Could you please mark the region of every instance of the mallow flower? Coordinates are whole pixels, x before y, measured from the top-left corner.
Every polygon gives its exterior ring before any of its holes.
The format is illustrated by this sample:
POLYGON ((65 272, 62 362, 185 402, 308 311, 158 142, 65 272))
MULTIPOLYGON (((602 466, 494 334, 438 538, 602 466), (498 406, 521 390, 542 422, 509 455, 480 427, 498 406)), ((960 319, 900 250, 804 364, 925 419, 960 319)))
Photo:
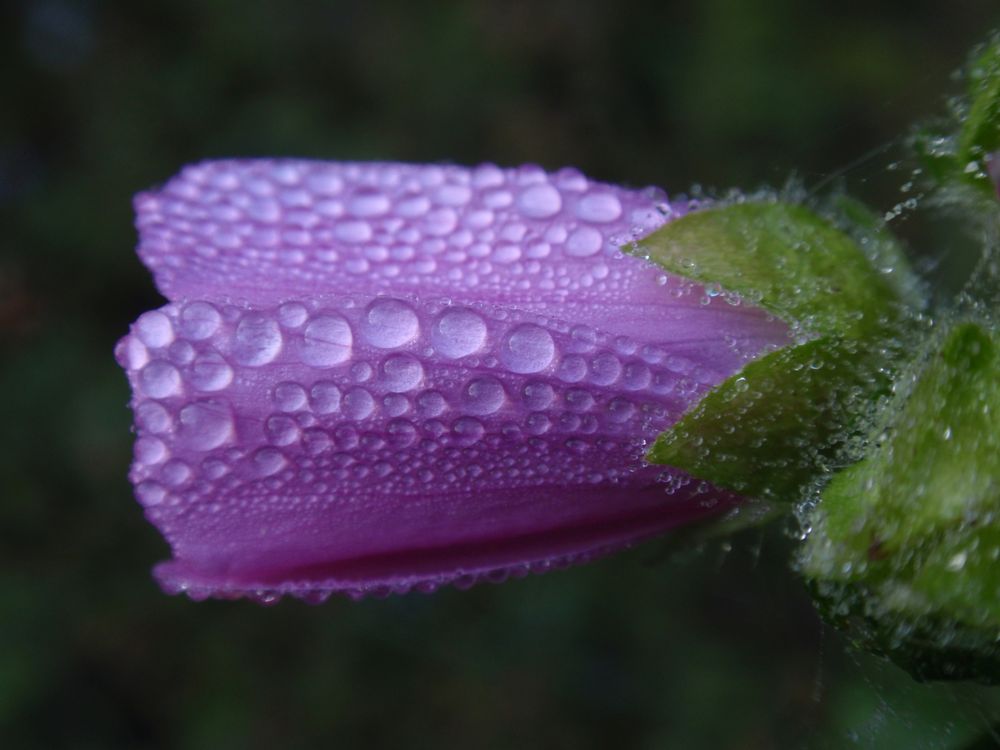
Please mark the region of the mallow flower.
POLYGON ((146 515, 168 541, 174 557, 154 570, 163 589, 199 598, 248 596, 267 602, 285 593, 317 601, 336 591, 354 596, 496 580, 583 561, 733 507, 741 497, 673 468, 646 463, 648 446, 714 387, 760 356, 791 343, 790 325, 739 295, 672 275, 647 259, 622 250, 692 209, 653 190, 638 191, 592 181, 572 168, 549 174, 542 169, 238 159, 191 165, 161 188, 137 196, 138 253, 169 303, 139 317, 115 351, 132 387, 136 438, 130 477, 146 515))

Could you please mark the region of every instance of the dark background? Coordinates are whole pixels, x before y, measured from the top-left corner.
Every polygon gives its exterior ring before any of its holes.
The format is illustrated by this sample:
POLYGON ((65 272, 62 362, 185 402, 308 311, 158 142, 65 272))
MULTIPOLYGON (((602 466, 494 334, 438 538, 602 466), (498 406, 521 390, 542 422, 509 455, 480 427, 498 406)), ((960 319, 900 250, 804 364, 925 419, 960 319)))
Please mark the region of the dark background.
POLYGON ((1000 711, 997 692, 962 686, 921 686, 885 663, 853 652, 818 621, 788 562, 792 541, 781 526, 689 552, 661 542, 593 565, 499 586, 313 607, 290 601, 273 608, 166 597, 157 590, 147 571, 168 549, 143 517, 126 480, 131 443, 127 385, 111 356, 112 345, 139 313, 162 303, 135 255, 130 196, 202 157, 264 155, 574 166, 601 180, 687 191, 697 184, 718 188, 823 182, 840 172, 882 211, 899 201, 898 181, 885 179, 893 150, 879 151, 921 117, 941 112, 967 50, 1000 23, 996 0, 828 2, 797 0, 689 0, 685 2, 414 2, 272 3, 196 0, 157 2, 0 2, 0 748, 592 747, 683 748, 987 748, 1000 711))

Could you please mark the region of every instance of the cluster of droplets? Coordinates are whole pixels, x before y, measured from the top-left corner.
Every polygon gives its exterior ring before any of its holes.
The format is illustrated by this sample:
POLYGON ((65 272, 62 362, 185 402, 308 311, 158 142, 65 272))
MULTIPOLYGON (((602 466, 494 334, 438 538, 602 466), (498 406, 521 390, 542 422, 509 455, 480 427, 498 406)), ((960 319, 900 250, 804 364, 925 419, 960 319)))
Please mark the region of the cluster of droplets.
POLYGON ((143 194, 137 200, 142 240, 139 251, 168 297, 178 290, 195 299, 222 285, 257 301, 270 293, 274 299, 323 291, 332 281, 342 290, 439 289, 443 294, 458 286, 507 299, 523 299, 541 293, 554 300, 576 293, 626 291, 635 280, 636 268, 619 262, 619 247, 645 235, 686 208, 668 204, 662 194, 627 190, 592 182, 573 168, 550 174, 535 166, 504 170, 489 164, 475 169, 355 163, 233 161, 190 166, 158 192, 143 194))
POLYGON ((621 336, 613 337, 587 327, 504 309, 393 297, 343 298, 337 305, 297 300, 264 310, 196 301, 143 314, 119 346, 118 356, 133 378, 137 432, 133 476, 140 501, 155 514, 218 512, 218 495, 247 500, 228 507, 231 512, 268 514, 277 494, 285 503, 330 504, 352 497, 532 486, 556 481, 586 484, 621 483, 639 463, 637 450, 724 375, 686 358, 621 336), (270 503, 252 501, 267 493, 270 503))

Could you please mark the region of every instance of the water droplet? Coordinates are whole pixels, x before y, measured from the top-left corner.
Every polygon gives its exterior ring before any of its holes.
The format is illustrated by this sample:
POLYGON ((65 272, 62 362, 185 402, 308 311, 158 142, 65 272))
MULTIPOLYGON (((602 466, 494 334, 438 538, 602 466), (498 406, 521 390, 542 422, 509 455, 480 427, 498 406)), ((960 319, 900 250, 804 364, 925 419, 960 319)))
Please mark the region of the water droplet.
POLYGON ((179 439, 192 448, 198 450, 210 450, 218 447, 228 441, 233 436, 233 420, 228 407, 222 403, 210 401, 200 401, 185 406, 179 413, 179 439))
POLYGON ((486 415, 494 413, 502 407, 506 399, 503 385, 495 377, 487 376, 474 379, 468 383, 463 393, 463 409, 469 413, 479 415, 486 415))
POLYGON ((332 446, 332 440, 326 432, 320 429, 307 429, 302 434, 302 444, 306 453, 311 456, 317 456, 322 454, 329 450, 332 446))
POLYGON ((542 371, 550 365, 555 353, 555 347, 552 337, 545 329, 533 324, 520 324, 509 333, 500 350, 500 358, 506 367, 515 373, 528 374, 542 371))
POLYGON ((327 381, 319 381, 314 384, 310 391, 312 402, 312 408, 319 414, 328 414, 336 412, 340 408, 341 398, 341 392, 339 388, 335 383, 327 381))
POLYGON ((390 356, 382 365, 380 381, 383 387, 390 392, 403 393, 414 389, 421 383, 424 374, 422 364, 415 358, 406 354, 390 356))
POLYGON ((570 389, 565 396, 566 406, 571 410, 577 412, 583 412, 591 409, 594 405, 594 398, 589 392, 581 389, 570 389))
POLYGON ((445 412, 447 408, 447 402, 444 396, 440 393, 436 391, 425 391, 418 396, 416 400, 418 414, 425 418, 430 418, 439 416, 445 412))
POLYGON ((307 395, 304 388, 296 382, 283 382, 275 386, 272 393, 272 399, 277 408, 281 411, 288 412, 294 412, 305 408, 307 401, 307 395))
POLYGON ((636 409, 634 404, 627 400, 622 398, 614 398, 608 405, 608 417, 610 421, 620 423, 627 421, 634 415, 636 409))
POLYGON ((452 426, 452 431, 457 444, 463 446, 470 446, 481 440, 485 433, 485 429, 482 423, 478 420, 472 417, 463 417, 456 420, 452 426))
POLYGON ((416 314, 410 306, 400 300, 390 299, 379 299, 370 304, 361 322, 362 335, 372 346, 385 349, 398 347, 408 343, 417 337, 419 330, 419 321, 416 314))
POLYGON ((252 462, 255 473, 260 477, 272 476, 284 468, 287 463, 285 456, 275 448, 261 448, 253 455, 252 462))
POLYGON ((293 418, 285 415, 273 415, 266 420, 264 429, 269 442, 278 446, 287 446, 296 442, 300 436, 300 428, 293 418))
POLYGON ((181 336, 190 340, 200 341, 210 338, 218 329, 221 324, 221 317, 218 311, 209 303, 200 301, 188 304, 180 311, 178 327, 181 336))
POLYGON ((572 257, 588 257, 592 256, 600 251, 603 245, 603 236, 599 231, 591 227, 579 227, 572 232, 566 240, 565 249, 566 254, 572 257))
POLYGON ((622 208, 619 200, 614 194, 606 192, 594 192, 586 195, 577 203, 576 213, 579 218, 594 223, 604 223, 614 221, 621 216, 622 208))
POLYGON ((148 507, 153 507, 161 504, 167 496, 167 491, 161 484, 151 481, 145 481, 140 483, 136 487, 136 497, 143 506, 148 507))
POLYGON ((624 367, 623 382, 624 387, 630 390, 642 390, 648 387, 651 381, 651 372, 648 366, 641 362, 630 362, 624 367))
POLYGON ((170 320, 164 313, 157 311, 150 311, 140 316, 136 322, 136 333, 141 341, 150 348, 161 348, 170 344, 174 339, 174 331, 170 320))
POLYGON ((517 199, 517 206, 522 215, 535 219, 549 218, 558 213, 562 206, 562 200, 560 194, 553 186, 544 183, 531 186, 522 192, 517 199))
POLYGON ((178 459, 173 459, 164 464, 159 473, 159 477, 164 483, 173 487, 178 487, 182 485, 190 479, 192 472, 190 468, 185 462, 178 459))
POLYGON ((391 445, 396 448, 400 448, 407 447, 415 441, 417 436, 417 430, 410 422, 401 419, 397 419, 389 422, 387 426, 388 440, 391 445))
POLYGON ((353 338, 351 329, 347 321, 339 315, 328 314, 318 316, 311 320, 304 329, 300 356, 304 363, 317 368, 331 367, 344 362, 351 357, 353 338))
POLYGON ((213 392, 223 390, 231 384, 234 374, 232 369, 219 353, 210 351, 197 357, 191 366, 188 377, 189 382, 198 390, 205 392, 213 392))
POLYGON ((534 435, 540 435, 545 433, 551 428, 552 424, 550 419, 546 414, 539 412, 530 413, 525 422, 525 426, 528 432, 534 435))
POLYGON ((433 326, 431 332, 431 343, 435 350, 443 356, 454 359, 470 355, 481 350, 486 341, 487 327, 482 317, 471 310, 464 308, 451 308, 442 313, 433 326))
POLYGON ((164 398, 177 395, 181 392, 182 380, 179 371, 171 364, 162 360, 154 360, 146 365, 140 372, 139 377, 143 393, 152 398, 164 398))
POLYGON ((350 244, 356 244, 368 241, 372 236, 372 229, 368 222, 363 220, 358 219, 339 222, 334 229, 334 236, 341 241, 350 244))
POLYGON ((278 311, 278 320, 283 327, 293 329, 300 327, 308 319, 308 311, 306 307, 299 303, 292 302, 281 305, 278 311))
POLYGON ((375 408, 375 402, 371 394, 365 389, 358 387, 353 387, 344 394, 342 401, 342 408, 344 413, 349 419, 356 420, 361 420, 365 419, 371 415, 375 408))
POLYGON ((140 428, 152 434, 163 434, 173 430, 173 420, 170 414, 161 404, 150 401, 146 401, 139 404, 135 411, 136 421, 140 428))
POLYGON ((364 191, 356 194, 348 201, 347 206, 348 212, 357 217, 371 217, 380 216, 387 213, 391 206, 389 199, 386 195, 380 193, 364 191))
POLYGON ((611 384, 618 380, 621 374, 622 367, 618 359, 611 352, 603 352, 595 357, 590 364, 590 369, 591 381, 598 385, 606 386, 611 384))
POLYGON ((283 342, 281 333, 277 322, 260 314, 252 313, 243 318, 237 326, 233 343, 233 355, 238 363, 249 366, 261 366, 269 363, 277 357, 281 350, 283 342))
POLYGON ((148 436, 144 436, 137 439, 134 445, 134 454, 135 460, 139 463, 147 465, 154 465, 159 463, 165 459, 168 453, 166 445, 160 439, 148 436))
POLYGON ((547 408, 552 404, 555 394, 554 390, 551 385, 543 382, 535 381, 526 384, 523 389, 523 399, 525 407, 533 411, 539 411, 547 408))
POLYGON ((566 382, 579 382, 586 376, 587 370, 587 365, 586 361, 582 356, 575 354, 571 354, 564 357, 560 363, 556 373, 559 378, 566 382))

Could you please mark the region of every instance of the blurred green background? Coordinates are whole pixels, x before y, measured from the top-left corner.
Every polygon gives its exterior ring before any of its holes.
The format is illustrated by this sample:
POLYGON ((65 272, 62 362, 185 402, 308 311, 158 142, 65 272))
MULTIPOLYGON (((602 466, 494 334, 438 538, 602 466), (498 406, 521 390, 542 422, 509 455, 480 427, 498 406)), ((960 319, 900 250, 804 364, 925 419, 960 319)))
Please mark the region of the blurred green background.
POLYGON ((986 748, 1000 745, 998 693, 969 686, 923 686, 874 658, 854 653, 819 621, 787 563, 791 543, 784 528, 750 532, 725 545, 678 554, 662 543, 569 571, 471 590, 311 607, 290 600, 274 608, 164 597, 148 571, 168 550, 133 500, 126 478, 131 443, 127 383, 111 357, 112 345, 139 313, 162 304, 134 251, 130 197, 198 158, 243 155, 574 166, 603 180, 667 188, 781 185, 792 175, 813 186, 842 170, 882 210, 900 199, 884 178, 890 155, 855 161, 897 137, 917 118, 940 112, 967 49, 1000 22, 997 0, 822 2, 795 0, 709 0, 681 2, 274 2, 7 1, 0 13, 0 748, 273 748, 342 747, 653 748, 986 748))

